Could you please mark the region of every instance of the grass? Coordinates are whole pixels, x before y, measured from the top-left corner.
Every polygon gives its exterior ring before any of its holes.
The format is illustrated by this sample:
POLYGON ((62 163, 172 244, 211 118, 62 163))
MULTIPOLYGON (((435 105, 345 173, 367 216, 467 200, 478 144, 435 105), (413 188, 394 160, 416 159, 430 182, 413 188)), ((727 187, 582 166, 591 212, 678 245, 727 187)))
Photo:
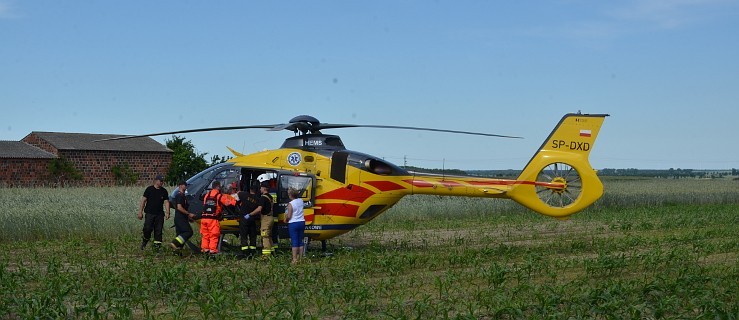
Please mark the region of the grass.
MULTIPOLYGON (((510 201, 460 198, 408 197, 375 221, 331 241, 332 257, 314 256, 294 267, 285 252, 270 260, 237 260, 225 255, 214 260, 137 250, 142 223, 135 218, 142 188, 76 189, 2 189, 0 200, 9 211, 4 213, 0 247, 0 318, 37 318, 294 319, 310 318, 395 319, 461 318, 478 319, 543 318, 688 318, 735 319, 739 314, 737 300, 739 285, 739 197, 736 186, 724 181, 675 180, 606 181, 606 196, 594 206, 564 222, 534 214, 510 201)), ((166 229, 165 241, 174 236, 172 229, 166 229)))

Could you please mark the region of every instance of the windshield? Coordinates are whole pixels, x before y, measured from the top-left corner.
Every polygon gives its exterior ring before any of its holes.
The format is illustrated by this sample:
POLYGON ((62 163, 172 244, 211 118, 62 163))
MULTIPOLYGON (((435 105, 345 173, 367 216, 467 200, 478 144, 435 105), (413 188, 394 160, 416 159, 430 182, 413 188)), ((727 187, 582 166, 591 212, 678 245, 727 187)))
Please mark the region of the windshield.
POLYGON ((238 181, 238 171, 230 163, 224 163, 212 167, 203 171, 187 180, 188 186, 186 194, 194 194, 201 193, 207 189, 210 189, 210 184, 215 178, 221 182, 222 186, 229 186, 226 182, 230 183, 234 175, 234 171, 236 171, 236 181, 238 181))

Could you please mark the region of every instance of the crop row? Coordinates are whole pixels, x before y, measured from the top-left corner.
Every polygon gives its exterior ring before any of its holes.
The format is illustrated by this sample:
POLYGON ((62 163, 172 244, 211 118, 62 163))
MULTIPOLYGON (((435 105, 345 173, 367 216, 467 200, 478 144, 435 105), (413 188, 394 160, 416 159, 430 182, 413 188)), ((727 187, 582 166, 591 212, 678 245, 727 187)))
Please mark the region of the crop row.
MULTIPOLYGON (((736 318, 739 311, 736 297, 739 290, 739 205, 723 197, 715 203, 690 202, 655 204, 649 201, 597 205, 562 222, 532 213, 509 201, 459 198, 409 197, 374 221, 330 242, 331 256, 321 255, 316 244, 303 264, 289 265, 289 253, 282 251, 270 260, 239 260, 227 254, 214 259, 137 249, 142 223, 135 218, 141 190, 137 188, 40 190, 4 189, 0 197, 12 210, 4 213, 0 257, 0 318, 228 319, 349 318, 355 319, 498 318, 736 318)), ((606 185, 607 191, 632 201, 641 197, 627 192, 640 186, 606 185)), ((723 194, 726 184, 712 190, 723 194)), ((164 237, 175 236, 169 228, 164 237)))

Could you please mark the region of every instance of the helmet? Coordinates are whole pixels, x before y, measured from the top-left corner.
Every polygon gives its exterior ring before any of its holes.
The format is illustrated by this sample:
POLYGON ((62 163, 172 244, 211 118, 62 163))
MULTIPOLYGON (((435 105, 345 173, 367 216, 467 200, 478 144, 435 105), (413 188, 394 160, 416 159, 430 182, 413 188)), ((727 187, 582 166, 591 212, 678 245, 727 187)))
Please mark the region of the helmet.
POLYGON ((267 181, 271 179, 276 178, 276 173, 272 172, 266 172, 268 173, 264 173, 258 176, 257 175, 257 180, 261 182, 267 181))

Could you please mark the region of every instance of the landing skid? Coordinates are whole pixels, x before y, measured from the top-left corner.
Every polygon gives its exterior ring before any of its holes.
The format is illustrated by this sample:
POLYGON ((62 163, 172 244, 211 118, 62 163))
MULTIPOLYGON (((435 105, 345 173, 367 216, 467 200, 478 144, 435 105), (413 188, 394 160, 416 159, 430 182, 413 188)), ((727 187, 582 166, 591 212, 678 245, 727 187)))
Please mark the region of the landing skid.
MULTIPOLYGON (((321 242, 321 251, 320 256, 323 257, 328 257, 333 256, 333 252, 329 252, 327 248, 327 240, 320 240, 321 242)), ((312 241, 309 237, 305 237, 303 243, 304 243, 304 247, 303 256, 308 256, 309 246, 312 241)))

